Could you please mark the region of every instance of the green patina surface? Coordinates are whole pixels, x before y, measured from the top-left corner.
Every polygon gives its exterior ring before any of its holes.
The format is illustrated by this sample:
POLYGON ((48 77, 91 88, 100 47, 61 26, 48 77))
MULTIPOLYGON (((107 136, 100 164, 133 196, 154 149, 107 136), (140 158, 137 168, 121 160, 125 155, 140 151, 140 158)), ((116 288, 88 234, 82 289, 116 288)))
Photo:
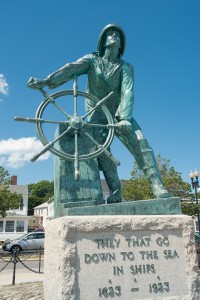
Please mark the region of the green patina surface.
POLYGON ((80 215, 78 216, 87 215, 177 215, 182 214, 181 208, 180 197, 169 197, 171 198, 161 199, 145 200, 133 201, 123 202, 116 204, 109 204, 99 205, 71 208, 66 209, 66 214, 70 216, 80 215))
MULTIPOLYGON (((142 130, 133 116, 134 90, 134 75, 133 66, 122 59, 126 45, 126 36, 121 27, 115 24, 109 24, 102 31, 99 37, 96 51, 86 55, 73 62, 68 63, 42 80, 31 78, 28 83, 29 88, 37 89, 42 93, 45 99, 40 106, 36 114, 36 118, 32 119, 36 124, 37 132, 40 139, 45 147, 42 151, 33 157, 32 162, 49 150, 56 155, 54 174, 54 187, 55 217, 60 217, 66 215, 111 215, 122 214, 126 215, 135 214, 181 214, 180 199, 172 197, 164 187, 158 168, 153 151, 144 135, 142 130), (144 173, 151 187, 156 200, 147 201, 121 202, 121 186, 116 166, 118 162, 112 157, 109 146, 112 140, 115 134, 132 155, 140 168, 144 173), (43 112, 50 104, 61 112, 64 119, 57 121, 43 119, 43 112), (59 124, 55 134, 55 140, 49 143, 42 130, 42 125, 44 123, 59 124), (74 102, 74 111, 72 115, 60 106, 59 97, 71 95, 74 102), (44 86, 50 89, 57 88, 71 80, 74 80, 73 90, 60 92, 50 95, 43 90, 44 86), (108 186, 110 194, 107 199, 108 205, 103 204, 102 192, 99 171, 102 171, 108 186), (87 75, 87 94, 83 93, 78 90, 77 78, 81 75, 87 75), (78 96, 84 97, 86 113, 80 117, 78 106, 78 96), (103 109, 103 102, 108 109, 103 109)), ((17 120, 30 121, 30 119, 19 118, 17 120)))
MULTIPOLYGON (((97 159, 92 159, 79 162, 80 178, 78 181, 74 180, 74 165, 73 161, 59 159, 61 158, 55 156, 54 160, 55 164, 54 165, 54 210, 55 217, 59 217, 63 216, 67 214, 67 208, 84 206, 88 206, 100 204, 104 203, 98 167, 97 159)), ((69 153, 74 153, 74 138, 72 134, 67 134, 55 144, 55 148, 61 151, 65 151, 69 153)), ((80 134, 78 142, 78 146, 81 155, 87 148, 89 153, 95 149, 95 145, 86 140, 80 134)), ((61 134, 65 129, 65 125, 59 125, 57 129, 55 134, 55 138, 61 134)), ((92 129, 86 129, 86 130, 92 135, 92 129)))

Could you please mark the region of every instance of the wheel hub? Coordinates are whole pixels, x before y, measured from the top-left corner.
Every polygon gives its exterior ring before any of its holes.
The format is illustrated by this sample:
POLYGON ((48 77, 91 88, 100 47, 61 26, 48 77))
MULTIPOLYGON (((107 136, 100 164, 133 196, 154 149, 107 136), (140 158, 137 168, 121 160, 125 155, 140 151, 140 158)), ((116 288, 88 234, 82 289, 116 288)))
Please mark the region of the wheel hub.
POLYGON ((70 121, 70 125, 75 129, 77 130, 82 128, 84 124, 83 120, 81 120, 83 119, 77 116, 73 116, 70 121))

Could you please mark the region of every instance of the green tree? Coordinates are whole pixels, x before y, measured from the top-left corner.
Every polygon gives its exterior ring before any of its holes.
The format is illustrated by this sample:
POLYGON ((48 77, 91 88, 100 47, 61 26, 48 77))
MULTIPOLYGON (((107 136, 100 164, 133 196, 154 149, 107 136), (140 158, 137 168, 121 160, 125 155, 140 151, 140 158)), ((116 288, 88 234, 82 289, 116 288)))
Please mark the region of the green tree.
POLYGON ((11 183, 9 174, 7 170, 5 170, 1 165, 0 168, 0 216, 5 217, 6 215, 6 211, 10 209, 15 209, 20 207, 22 203, 23 198, 21 194, 17 194, 16 192, 11 192, 9 189, 9 184, 11 183))
POLYGON ((54 183, 47 180, 43 180, 37 183, 33 183, 28 185, 29 194, 29 198, 28 215, 33 215, 34 211, 34 207, 35 207, 47 201, 53 196, 54 192, 54 183))
POLYGON ((182 210, 183 214, 190 215, 190 216, 194 216, 200 214, 200 204, 197 204, 193 202, 194 203, 189 203, 189 202, 187 203, 182 203, 182 210))
MULTIPOLYGON (((170 166, 170 160, 165 159, 158 155, 156 159, 157 160, 158 168, 160 172, 165 188, 174 196, 178 196, 182 198, 188 198, 190 194, 191 189, 189 183, 183 181, 180 172, 177 172, 173 166, 170 166)), ((128 200, 132 200, 153 199, 154 197, 151 188, 142 171, 138 167, 134 161, 133 171, 131 173, 131 180, 123 180, 122 189, 122 195, 124 199, 128 200)))

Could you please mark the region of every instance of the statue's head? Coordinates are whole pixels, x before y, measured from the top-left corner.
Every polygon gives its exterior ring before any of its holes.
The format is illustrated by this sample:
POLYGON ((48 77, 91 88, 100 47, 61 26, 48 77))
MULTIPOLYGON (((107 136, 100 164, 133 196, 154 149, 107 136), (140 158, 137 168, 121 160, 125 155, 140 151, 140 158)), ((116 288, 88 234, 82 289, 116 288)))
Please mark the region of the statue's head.
POLYGON ((122 56, 125 50, 126 44, 126 37, 124 32, 121 27, 115 24, 110 24, 106 26, 105 26, 100 34, 97 46, 97 50, 99 51, 101 57, 103 55, 104 49, 106 46, 108 34, 112 32, 116 32, 119 36, 120 40, 119 49, 119 53, 120 57, 122 56))

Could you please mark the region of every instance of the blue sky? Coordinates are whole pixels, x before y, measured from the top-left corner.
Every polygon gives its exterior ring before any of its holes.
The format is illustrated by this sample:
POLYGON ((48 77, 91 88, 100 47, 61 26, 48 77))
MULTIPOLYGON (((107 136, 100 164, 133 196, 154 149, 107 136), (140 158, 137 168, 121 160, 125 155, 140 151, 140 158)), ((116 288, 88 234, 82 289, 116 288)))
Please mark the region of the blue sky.
MULTIPOLYGON (((109 23, 119 24, 125 31, 127 39, 127 46, 123 59, 134 65, 135 75, 135 93, 134 116, 140 125, 155 153, 169 159, 177 171, 181 172, 184 180, 189 182, 188 174, 190 170, 196 168, 200 170, 200 141, 199 137, 200 121, 200 34, 200 0, 147 0, 73 1, 59 0, 55 1, 39 0, 32 2, 24 0, 16 1, 7 0, 0 3, 1 35, 0 58, 0 115, 1 119, 0 142, 0 163, 12 174, 18 175, 18 184, 26 184, 40 181, 44 179, 53 180, 53 157, 48 153, 37 162, 32 163, 28 160, 42 148, 37 138, 33 124, 12 121, 15 116, 34 117, 37 108, 43 99, 39 92, 27 88, 26 84, 30 76, 42 78, 64 65, 96 50, 97 41, 102 28, 109 23)), ((120 179, 129 179, 134 159, 118 140, 114 140, 112 147, 113 154, 121 161, 121 166, 118 168, 120 179)), ((79 86, 80 90, 85 90, 84 81, 79 86)), ((60 89, 72 88, 69 83, 60 89)))

